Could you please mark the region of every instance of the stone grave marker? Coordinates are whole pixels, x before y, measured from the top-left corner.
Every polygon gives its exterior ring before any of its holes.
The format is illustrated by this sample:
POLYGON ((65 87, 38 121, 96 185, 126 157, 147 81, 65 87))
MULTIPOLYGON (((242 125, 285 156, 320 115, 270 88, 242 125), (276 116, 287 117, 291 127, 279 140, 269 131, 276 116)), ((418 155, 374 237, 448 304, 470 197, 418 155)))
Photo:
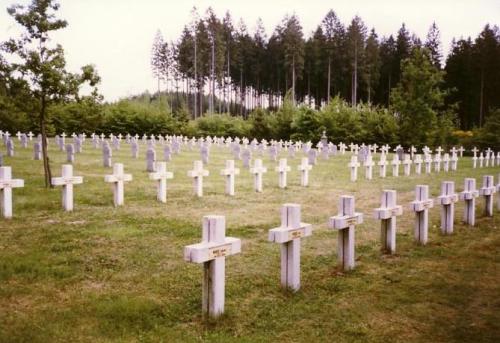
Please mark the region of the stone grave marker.
POLYGON ((245 168, 250 168, 250 164, 252 157, 252 153, 250 149, 248 148, 244 148, 241 154, 242 161, 244 169, 245 168))
POLYGON ((353 155, 352 154, 350 164, 349 162, 348 167, 350 167, 350 178, 351 182, 355 182, 357 179, 357 171, 360 164, 358 161, 358 159, 357 155, 353 155))
POLYGON ((277 171, 279 175, 279 188, 286 188, 287 186, 287 173, 290 172, 291 168, 287 165, 287 159, 282 157, 279 161, 279 165, 275 169, 276 173, 277 171))
POLYGON ((455 191, 455 183, 452 181, 443 181, 441 185, 441 195, 436 199, 441 206, 441 230, 442 234, 452 234, 454 225, 454 205, 458 200, 458 195, 455 191))
POLYGON ((122 206, 124 203, 124 182, 128 182, 132 180, 132 174, 124 174, 124 165, 121 163, 115 163, 113 166, 113 174, 109 175, 105 175, 105 182, 113 184, 114 202, 114 206, 122 206))
POLYGON ((426 174, 430 174, 432 170, 432 164, 433 160, 432 159, 432 155, 428 154, 425 154, 424 165, 425 163, 425 172, 426 174))
POLYGON ((479 167, 482 168, 483 168, 484 163, 484 159, 483 152, 481 152, 479 158, 478 157, 479 163, 479 167))
POLYGON ((193 182, 194 194, 199 197, 203 197, 203 177, 205 177, 209 175, 209 171, 204 169, 203 168, 203 162, 198 160, 194 161, 192 170, 188 171, 187 176, 193 178, 193 182))
POLYGON ((169 144, 165 144, 167 145, 164 145, 163 153, 164 157, 164 160, 167 162, 171 161, 172 157, 172 150, 170 145, 169 144))
POLYGON ((146 152, 146 170, 149 172, 154 172, 155 170, 156 156, 156 152, 154 148, 153 147, 149 147, 146 152))
POLYGON ((464 201, 464 207, 463 222, 471 226, 475 226, 475 198, 479 197, 479 193, 476 187, 476 178, 466 178, 464 182, 464 190, 459 194, 460 200, 464 201))
POLYGON ((484 177, 483 175, 483 182, 482 186, 479 190, 479 195, 483 196, 485 201, 485 215, 488 216, 493 216, 493 194, 494 194, 496 190, 494 184, 493 176, 489 175, 485 175, 484 177))
POLYGON ((112 151, 107 141, 104 141, 102 146, 103 166, 107 168, 111 167, 112 165, 112 151))
POLYGON ((262 160, 260 159, 254 159, 254 164, 252 168, 250 168, 250 173, 254 175, 254 190, 257 192, 262 192, 262 179, 263 173, 267 173, 267 168, 265 168, 262 164, 262 160))
POLYGON ((441 161, 442 163, 441 155, 440 153, 436 153, 434 159, 434 169, 436 173, 439 173, 441 169, 441 161))
POLYGON ((13 213, 12 194, 12 189, 15 188, 24 187, 24 180, 20 179, 12 179, 12 172, 10 166, 0 166, 0 210, 3 217, 8 219, 12 217, 13 213))
POLYGON ((274 145, 273 145, 269 147, 268 151, 269 155, 269 159, 272 161, 277 161, 278 152, 277 151, 277 147, 274 145))
POLYGON ((172 172, 168 172, 166 168, 168 164, 165 162, 156 162, 155 171, 149 174, 149 179, 157 181, 157 200, 165 204, 167 200, 167 179, 172 179, 174 175, 172 172))
POLYGON ((201 149, 200 147, 200 151, 202 162, 205 166, 206 165, 209 163, 209 159, 210 149, 208 145, 209 144, 202 144, 201 149))
POLYGON ((317 149, 309 149, 307 153, 308 157, 308 163, 311 165, 316 165, 317 161, 317 157, 318 153, 317 149))
POLYGON ((394 177, 398 177, 399 175, 399 166, 401 163, 401 162, 398 155, 396 153, 393 157, 393 160, 391 161, 392 169, 392 174, 394 177))
POLYGON ((385 178, 386 176, 386 171, 388 163, 386 159, 386 155, 385 152, 382 151, 381 153, 379 162, 377 163, 379 167, 379 174, 381 178, 385 178))
POLYGON ((241 253, 241 240, 236 238, 225 236, 225 217, 216 215, 203 216, 203 223, 202 242, 197 244, 189 245, 184 248, 184 261, 203 264, 202 301, 202 313, 204 318, 211 317, 217 317, 224 313, 225 289, 225 257, 236 254, 241 253))
POLYGON ((82 153, 82 150, 83 138, 79 137, 76 137, 74 141, 75 152, 78 153, 82 153))
POLYGON ((403 162, 402 161, 403 166, 404 176, 410 176, 411 170, 412 161, 409 154, 405 154, 403 162))
POLYGON ((397 205, 397 194, 395 190, 384 190, 381 199, 381 207, 374 210, 374 218, 381 221, 381 237, 382 251, 394 254, 396 250, 396 231, 397 227, 396 222, 396 217, 402 215, 403 211, 402 206, 397 205))
POLYGON ((66 159, 68 163, 74 163, 74 161, 75 149, 73 144, 67 144, 66 147, 66 154, 67 159, 66 159))
POLYGON ((300 288, 300 250, 301 238, 310 236, 312 233, 312 228, 311 224, 301 222, 301 209, 299 204, 284 204, 281 209, 281 223, 280 227, 269 230, 269 241, 281 244, 281 286, 297 292, 300 288))
POLYGON ((419 175, 421 174, 423 159, 422 161, 422 156, 420 154, 416 154, 415 157, 414 163, 415 167, 415 172, 418 176, 419 175))
POLYGON ((450 171, 449 170, 450 161, 450 157, 448 153, 445 153, 443 156, 443 161, 442 159, 443 165, 443 170, 446 172, 450 171))
POLYGON ((312 165, 309 164, 309 162, 308 158, 304 157, 301 159, 301 163, 298 167, 298 171, 300 172, 301 176, 301 186, 306 187, 308 186, 309 182, 309 171, 312 170, 312 165))
POLYGON ((33 156, 34 160, 41 160, 42 158, 42 147, 40 142, 35 142, 33 146, 33 156))
POLYGON ((8 138, 6 145, 7 152, 7 156, 9 157, 13 157, 15 154, 15 150, 14 141, 10 138, 8 138))
POLYGON ((428 240, 428 213, 429 209, 433 207, 434 203, 433 199, 429 199, 429 190, 427 185, 417 185, 415 193, 416 198, 411 204, 411 209, 415 214, 415 227, 414 232, 415 240, 420 244, 425 245, 428 240))
POLYGON ((456 171, 457 169, 458 158, 456 152, 454 155, 453 153, 450 159, 450 167, 452 171, 456 171))
POLYGON ((373 162, 372 155, 370 154, 368 154, 364 163, 365 171, 365 177, 367 180, 371 180, 373 176, 373 167, 375 163, 373 162))
POLYGON ((355 200, 353 196, 341 196, 338 208, 339 212, 337 216, 330 217, 328 227, 334 230, 338 230, 338 261, 343 270, 347 270, 354 269, 355 265, 355 226, 363 222, 363 214, 355 212, 355 200))
POLYGON ((131 147, 131 154, 132 158, 137 159, 139 155, 139 145, 136 139, 132 137, 130 145, 131 147))
POLYGON ((62 172, 61 177, 54 177, 50 180, 53 186, 62 186, 62 206, 65 211, 73 211, 74 203, 73 186, 77 184, 83 184, 83 177, 73 175, 73 166, 69 164, 62 166, 62 172))
POLYGON ((225 168, 220 171, 220 174, 225 177, 225 194, 227 195, 234 196, 235 194, 235 176, 240 174, 240 172, 239 168, 235 168, 235 165, 234 160, 226 160, 226 163, 225 168))

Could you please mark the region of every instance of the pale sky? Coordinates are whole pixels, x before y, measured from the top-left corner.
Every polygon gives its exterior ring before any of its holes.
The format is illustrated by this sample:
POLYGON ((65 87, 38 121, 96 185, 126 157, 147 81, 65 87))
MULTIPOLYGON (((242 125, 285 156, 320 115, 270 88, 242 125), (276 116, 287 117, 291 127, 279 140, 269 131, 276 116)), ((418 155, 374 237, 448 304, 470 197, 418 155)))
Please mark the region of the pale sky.
MULTIPOLYGON (((247 1, 223 0, 62 0, 59 17, 68 20, 68 28, 53 34, 53 40, 64 46, 69 71, 77 71, 84 64, 95 64, 102 81, 99 89, 107 101, 111 101, 148 90, 152 92, 156 91, 156 83, 151 74, 150 61, 151 47, 155 33, 159 28, 166 40, 177 40, 185 24, 189 23, 191 9, 195 5, 202 16, 210 5, 220 18, 229 10, 236 24, 242 17, 252 34, 258 17, 262 18, 268 36, 286 14, 298 14, 305 33, 308 37, 331 8, 346 26, 356 14, 362 18, 369 29, 374 27, 379 37, 396 34, 403 21, 408 30, 424 40, 430 24, 435 21, 440 29, 444 55, 448 51, 453 37, 476 37, 486 23, 500 25, 500 0, 424 0, 416 1, 394 0, 350 0, 346 1, 296 0, 253 0, 247 1)), ((0 0, 0 42, 19 33, 16 22, 5 11, 12 3, 26 3, 30 1, 0 0)))

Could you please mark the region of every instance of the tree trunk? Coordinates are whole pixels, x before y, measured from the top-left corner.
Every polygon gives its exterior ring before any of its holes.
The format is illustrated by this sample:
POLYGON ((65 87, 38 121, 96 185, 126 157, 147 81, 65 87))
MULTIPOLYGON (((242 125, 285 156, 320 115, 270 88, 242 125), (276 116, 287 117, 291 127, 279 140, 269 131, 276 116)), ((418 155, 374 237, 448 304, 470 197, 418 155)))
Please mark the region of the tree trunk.
POLYGON ((482 127, 483 123, 483 104, 484 86, 484 69, 481 69, 481 73, 480 90, 480 99, 479 118, 479 127, 482 127))
POLYGON ((295 107, 295 55, 293 55, 292 64, 292 102, 295 107))
POLYGON ((331 90, 331 57, 329 53, 328 60, 328 69, 327 86, 327 104, 331 103, 330 102, 331 90))
POLYGON ((42 145, 43 163, 44 167, 45 185, 46 188, 52 188, 51 179, 51 173, 48 154, 47 143, 47 136, 46 132, 45 121, 46 101, 44 96, 42 96, 41 103, 41 108, 39 117, 39 121, 42 139, 42 145))

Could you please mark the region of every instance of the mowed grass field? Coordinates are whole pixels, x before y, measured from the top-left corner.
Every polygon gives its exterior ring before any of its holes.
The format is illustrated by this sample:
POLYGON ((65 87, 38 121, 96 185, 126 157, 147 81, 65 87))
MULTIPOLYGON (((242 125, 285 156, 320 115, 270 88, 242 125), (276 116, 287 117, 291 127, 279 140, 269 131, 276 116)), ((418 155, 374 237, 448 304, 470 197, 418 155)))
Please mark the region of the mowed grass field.
MULTIPOLYGON (((310 174, 310 187, 300 188, 299 155, 288 162, 292 167, 286 190, 279 189, 276 163, 262 157, 269 170, 264 177, 264 193, 254 193, 252 175, 237 162, 241 172, 236 181, 236 196, 224 196, 224 178, 219 175, 226 159, 232 158, 227 149, 212 147, 209 166, 210 176, 204 180, 204 198, 193 197, 192 181, 186 174, 195 159, 200 159, 199 152, 184 150, 167 164, 175 179, 169 180, 167 204, 157 203, 155 185, 146 172, 145 145, 141 144, 140 159, 132 160, 129 146, 123 142, 121 151, 114 151, 113 162, 123 162, 135 180, 125 185, 125 206, 114 209, 111 185, 104 183, 104 175, 113 171, 103 167, 101 150, 95 150, 87 138, 83 152, 75 157, 75 175, 84 176, 84 184, 75 186, 75 211, 69 214, 61 209, 61 188, 44 189, 42 161, 32 161, 32 147, 23 150, 16 138, 16 157, 4 157, 4 164, 13 167, 13 177, 25 179, 25 187, 14 191, 14 217, 10 220, 0 219, 0 342, 366 342, 500 342, 500 212, 495 208, 494 218, 483 217, 483 198, 477 201, 477 224, 474 229, 461 224, 463 203, 456 204, 455 231, 452 236, 441 236, 439 228, 439 205, 431 209, 428 246, 417 246, 413 240, 413 213, 408 210, 416 184, 428 184, 433 197, 439 196, 441 180, 455 181, 457 190, 462 191, 464 177, 475 177, 480 188, 483 175, 499 175, 500 167, 473 169, 470 158, 460 158, 458 172, 425 175, 406 177, 379 179, 377 167, 372 181, 364 180, 364 170, 360 169, 358 183, 349 182, 348 154, 319 161, 310 174), (226 259, 226 312, 219 320, 204 322, 201 315, 202 266, 183 262, 183 246, 201 241, 201 217, 210 214, 226 215, 227 235, 242 238, 242 253, 226 259), (313 224, 313 236, 302 239, 301 290, 294 294, 280 288, 280 251, 278 245, 267 241, 268 229, 279 226, 281 204, 290 202, 302 204, 302 221, 313 224), (365 222, 356 228, 356 270, 344 274, 337 266, 337 233, 327 229, 328 217, 336 215, 339 196, 355 195, 356 210, 365 214, 365 222), (372 218, 373 209, 379 206, 382 189, 398 190, 398 203, 404 205, 404 215, 398 218, 397 255, 389 256, 380 253, 380 222, 372 218)), ((50 155, 54 177, 59 175, 66 153, 59 152, 51 140, 50 155)), ((157 145, 157 157, 162 160, 162 148, 157 145)))

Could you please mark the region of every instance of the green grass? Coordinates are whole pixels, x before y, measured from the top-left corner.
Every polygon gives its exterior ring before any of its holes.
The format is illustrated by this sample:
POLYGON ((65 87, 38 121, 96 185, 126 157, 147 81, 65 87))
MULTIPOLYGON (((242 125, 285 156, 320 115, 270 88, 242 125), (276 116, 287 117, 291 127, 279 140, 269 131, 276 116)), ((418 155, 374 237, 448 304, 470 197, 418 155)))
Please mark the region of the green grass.
MULTIPOLYGON (((0 219, 0 342, 201 342, 326 342, 341 341, 492 342, 500 340, 500 213, 496 210, 493 219, 482 215, 483 200, 478 199, 477 226, 472 230, 460 222, 464 204, 457 203, 454 235, 446 237, 439 233, 439 206, 431 210, 429 244, 423 248, 413 243, 413 214, 407 209, 416 184, 428 184, 433 197, 438 195, 441 181, 454 179, 458 191, 462 190, 464 177, 476 177, 479 186, 483 175, 500 173, 500 167, 473 169, 469 158, 460 159, 458 172, 395 178, 364 180, 362 169, 358 183, 349 183, 348 156, 338 156, 313 166, 308 189, 299 186, 298 159, 293 160, 288 189, 279 190, 273 162, 263 158, 269 171, 264 177, 264 193, 254 194, 251 175, 237 163, 242 170, 236 181, 236 197, 224 196, 224 181, 219 171, 230 156, 225 150, 213 148, 209 167, 210 175, 205 181, 205 196, 199 200, 192 195, 192 184, 186 173, 200 153, 187 151, 173 157, 167 168, 176 174, 169 184, 167 205, 156 202, 155 183, 148 179, 143 146, 139 160, 132 160, 127 144, 114 153, 113 162, 124 162, 126 172, 133 173, 134 180, 126 185, 124 207, 114 209, 111 188, 103 179, 112 169, 102 167, 100 150, 94 150, 88 140, 82 154, 76 155, 75 174, 84 176, 84 184, 75 187, 75 212, 62 212, 60 189, 46 190, 43 186, 42 163, 31 159, 32 151, 17 146, 15 158, 5 157, 5 164, 13 167, 13 176, 25 179, 25 188, 14 190, 14 219, 0 219), (228 258, 226 264, 226 312, 219 320, 204 322, 201 315, 201 266, 182 261, 183 246, 201 241, 201 216, 210 214, 226 215, 227 234, 242 239, 242 253, 228 258), (313 224, 313 235, 302 240, 302 289, 295 295, 279 287, 279 246, 267 241, 267 230, 279 225, 279 208, 285 201, 302 204, 302 221, 313 224), (337 213, 338 197, 343 194, 355 194, 357 210, 365 214, 365 222, 356 229, 357 268, 344 274, 336 266, 336 233, 325 228, 328 218, 337 213), (397 254, 389 257, 380 253, 379 222, 371 218, 373 209, 378 207, 382 189, 397 189, 398 203, 404 205, 404 215, 398 219, 397 254)), ((52 143, 50 153, 54 175, 58 176, 65 157, 52 143)), ((163 155, 157 146, 157 156, 163 155)))

